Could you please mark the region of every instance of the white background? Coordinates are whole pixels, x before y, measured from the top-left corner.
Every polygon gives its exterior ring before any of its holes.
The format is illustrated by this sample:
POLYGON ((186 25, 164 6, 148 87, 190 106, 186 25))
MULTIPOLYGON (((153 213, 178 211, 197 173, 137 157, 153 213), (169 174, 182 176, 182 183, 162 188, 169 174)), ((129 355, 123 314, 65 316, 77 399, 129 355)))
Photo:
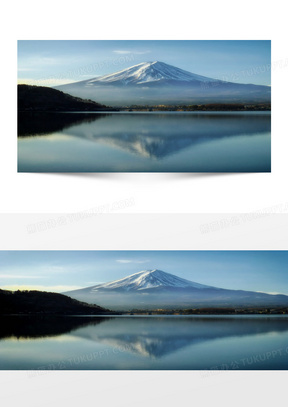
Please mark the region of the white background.
MULTIPOLYGON (((109 214, 79 212, 72 215, 66 214, 0 214, 0 238, 2 250, 137 250, 288 250, 288 214, 281 214, 257 212, 242 214, 109 214)), ((115 406, 171 407, 176 405, 183 406, 213 406, 219 404, 226 407, 249 405, 281 405, 286 398, 288 372, 266 371, 118 371, 72 371, 0 372, 0 401, 4 405, 35 407, 94 405, 115 406)))
MULTIPOLYGON (((0 238, 2 250, 113 250, 243 250, 288 250, 288 214, 279 214, 264 212, 254 212, 242 214, 130 214, 80 212, 73 214, 0 214, 0 238)), ((91 405, 144 407, 173 406, 213 406, 218 403, 222 406, 281 405, 286 398, 288 372, 244 371, 90 371, 77 372, 72 371, 0 372, 0 400, 3 405, 38 407, 91 405)))
POLYGON ((247 212, 288 202, 287 191, 288 148, 287 137, 287 94, 288 58, 286 13, 281 8, 282 1, 277 1, 277 8, 267 2, 243 1, 235 3, 227 1, 207 2, 186 2, 176 3, 148 1, 142 2, 130 1, 109 1, 106 6, 96 1, 87 1, 83 4, 51 0, 40 4, 36 1, 14 2, 14 6, 7 6, 3 18, 6 22, 5 29, 2 28, 1 99, 2 129, 1 133, 0 158, 1 193, 0 212, 17 212, 43 213, 80 211, 132 198, 136 204, 131 207, 124 207, 118 212, 139 213, 182 213, 247 212), (17 173, 16 96, 17 39, 248 39, 272 39, 272 173, 214 174, 146 174, 106 174, 45 174, 17 173))
POLYGON ((72 215, 66 214, 0 214, 0 220, 1 228, 0 232, 1 250, 288 250, 288 214, 259 213, 253 212, 246 214, 101 214, 80 212, 72 215))
MULTIPOLYGON (((287 249, 286 221, 273 220, 274 216, 244 220, 237 224, 204 234, 203 227, 225 218, 225 225, 231 219, 229 213, 288 212, 287 173, 287 66, 280 68, 276 61, 286 61, 288 57, 287 38, 287 16, 284 0, 276 3, 257 1, 207 1, 203 2, 133 1, 86 2, 56 1, 42 2, 29 1, 11 1, 1 8, 1 118, 2 129, 0 139, 0 213, 40 213, 39 217, 2 217, 0 236, 1 249, 63 248, 150 249, 287 249), (255 39, 272 39, 272 60, 276 65, 272 72, 272 174, 17 174, 16 99, 17 39, 255 39), (109 213, 109 220, 95 222, 98 216, 81 221, 69 221, 68 225, 52 227, 59 214, 84 212, 99 213, 98 219, 107 219, 100 212, 109 213), (199 222, 172 218, 161 224, 156 213, 223 213, 219 218, 203 217, 199 222), (123 212, 156 214, 146 224, 141 216, 129 221, 127 230, 122 220, 114 221, 114 214, 123 212), (143 233, 129 235, 137 221, 143 233), (39 222, 47 226, 43 231, 37 231, 39 222), (117 221, 122 224, 117 230, 117 221), (36 230, 31 233, 32 224, 36 230)), ((1 388, 0 399, 4 405, 51 406, 89 404, 128 406, 164 406, 185 405, 210 406, 218 403, 224 406, 262 405, 281 404, 286 397, 287 372, 225 372, 205 377, 199 372, 51 372, 32 378, 25 372, 2 372, 0 379, 1 388)))

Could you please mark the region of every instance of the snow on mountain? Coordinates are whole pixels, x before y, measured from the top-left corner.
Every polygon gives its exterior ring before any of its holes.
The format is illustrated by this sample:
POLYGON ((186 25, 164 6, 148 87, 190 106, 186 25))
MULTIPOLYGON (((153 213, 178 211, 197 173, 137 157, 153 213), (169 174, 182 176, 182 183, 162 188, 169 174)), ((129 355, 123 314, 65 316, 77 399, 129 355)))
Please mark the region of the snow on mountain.
POLYGON ((216 80, 192 73, 159 61, 155 61, 153 62, 144 62, 123 70, 86 81, 88 86, 91 84, 102 84, 106 83, 113 84, 121 82, 124 85, 132 85, 146 84, 152 82, 167 80, 177 81, 192 82, 196 81, 203 82, 215 82, 216 80))
POLYGON ((205 285, 190 281, 160 270, 155 269, 153 270, 144 270, 118 280, 64 293, 78 300, 94 304, 95 303, 110 309, 117 310, 146 309, 145 310, 161 308, 165 309, 213 307, 241 307, 258 306, 262 307, 281 306, 288 306, 288 296, 284 295, 272 295, 264 293, 240 290, 231 290, 205 285))
POLYGON ((209 286, 204 285, 193 282, 159 270, 156 269, 152 270, 145 270, 131 275, 122 279, 98 285, 91 288, 91 291, 95 292, 99 290, 106 290, 122 289, 126 291, 138 290, 144 290, 152 288, 166 287, 181 288, 196 288, 198 289, 209 288, 209 286))
POLYGON ((136 105, 179 104, 211 103, 230 102, 243 102, 270 101, 271 93, 271 88, 267 86, 235 83, 214 79, 189 72, 180 68, 158 61, 151 62, 143 62, 117 72, 73 83, 57 86, 55 88, 71 95, 83 98, 88 98, 110 106, 136 105))

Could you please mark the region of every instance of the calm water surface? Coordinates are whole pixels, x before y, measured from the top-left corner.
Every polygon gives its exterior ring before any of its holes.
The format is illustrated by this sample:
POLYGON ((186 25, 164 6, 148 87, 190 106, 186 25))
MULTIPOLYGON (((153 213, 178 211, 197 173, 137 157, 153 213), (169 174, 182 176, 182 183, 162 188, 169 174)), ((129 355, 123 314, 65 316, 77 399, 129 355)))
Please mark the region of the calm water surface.
POLYGON ((0 369, 78 370, 137 369, 179 370, 230 369, 247 370, 276 369, 280 370, 288 368, 288 316, 183 316, 108 317, 94 317, 32 318, 24 317, 1 317, 0 340, 0 369))
POLYGON ((122 113, 80 113, 20 114, 18 122, 18 171, 25 172, 193 172, 269 172, 271 168, 271 119, 270 112, 168 112, 122 113))

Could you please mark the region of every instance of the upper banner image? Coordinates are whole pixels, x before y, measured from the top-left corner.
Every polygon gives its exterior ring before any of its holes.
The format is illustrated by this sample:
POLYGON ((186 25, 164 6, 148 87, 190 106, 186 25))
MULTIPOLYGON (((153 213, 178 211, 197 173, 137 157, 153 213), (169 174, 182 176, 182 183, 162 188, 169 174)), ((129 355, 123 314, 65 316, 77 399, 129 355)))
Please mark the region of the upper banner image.
POLYGON ((20 40, 18 47, 18 172, 271 172, 271 42, 259 40, 188 41, 152 40, 60 41, 20 40))

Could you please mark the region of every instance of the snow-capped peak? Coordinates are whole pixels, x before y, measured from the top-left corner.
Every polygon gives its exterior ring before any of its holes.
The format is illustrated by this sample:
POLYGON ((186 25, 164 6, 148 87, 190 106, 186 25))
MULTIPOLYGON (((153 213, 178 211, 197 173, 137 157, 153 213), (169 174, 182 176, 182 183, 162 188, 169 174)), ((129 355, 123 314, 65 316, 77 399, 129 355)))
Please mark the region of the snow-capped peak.
POLYGON ((157 269, 152 270, 144 270, 121 279, 117 280, 111 282, 98 285, 92 288, 92 291, 96 291, 104 289, 112 290, 115 289, 123 289, 127 291, 136 290, 143 290, 151 288, 163 287, 184 288, 198 288, 196 289, 208 288, 209 286, 204 285, 193 282, 176 276, 157 269))
POLYGON ((165 81, 170 81, 193 82, 197 81, 202 82, 208 82, 216 80, 199 75, 191 73, 187 71, 159 61, 154 61, 152 62, 144 62, 114 73, 95 78, 87 81, 87 84, 115 84, 120 83, 124 85, 136 85, 154 82, 165 81))

